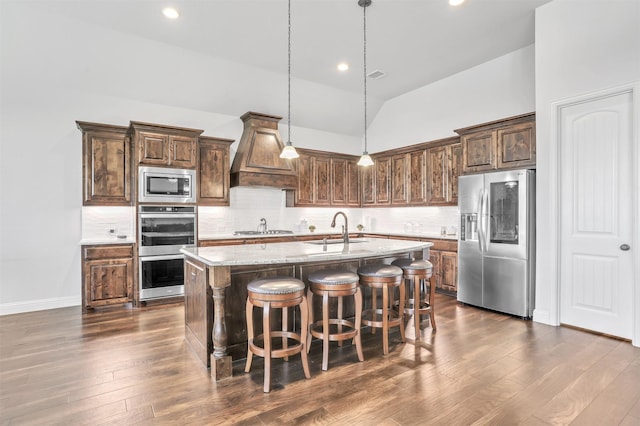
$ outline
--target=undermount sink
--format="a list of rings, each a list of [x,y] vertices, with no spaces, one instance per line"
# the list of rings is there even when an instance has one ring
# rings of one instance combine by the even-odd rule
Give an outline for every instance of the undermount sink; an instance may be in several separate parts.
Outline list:
[[[256,231],[234,231],[234,235],[276,235],[289,234],[293,234],[293,231],[287,230],[269,230],[264,232]]]
[[[327,239],[326,242],[327,245],[336,244],[342,244],[344,243],[343,239]],[[307,244],[321,245],[325,245],[325,240],[314,240],[310,241],[306,241]],[[361,243],[369,241],[367,240],[369,239],[363,238],[359,238],[355,239],[349,239],[349,243]]]

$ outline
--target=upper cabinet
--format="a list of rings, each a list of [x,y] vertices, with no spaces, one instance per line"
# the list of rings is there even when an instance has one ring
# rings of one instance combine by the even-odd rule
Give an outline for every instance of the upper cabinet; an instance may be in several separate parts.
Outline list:
[[[131,136],[134,142],[137,153],[136,159],[138,164],[195,169],[197,162],[197,144],[199,135],[203,132],[202,130],[181,128],[140,122],[130,122]]]
[[[462,152],[462,174],[490,171],[498,169],[510,169],[536,166],[535,117],[535,112],[466,128],[454,130],[461,136]]]
[[[325,206],[356,207],[360,206],[360,194],[358,166],[356,164],[358,157],[348,155],[304,149],[298,149],[299,158],[295,160],[297,171],[297,187],[295,191],[287,191],[287,205],[299,207],[304,206],[313,206],[320,207]]]
[[[460,165],[462,154],[462,150],[459,138],[455,137],[450,139],[450,143],[440,146],[429,148],[427,152],[428,159],[427,163],[428,173],[428,205],[457,205],[458,197],[457,198],[458,177],[460,173]]]
[[[127,136],[127,127],[116,126],[77,121],[77,126],[83,133],[83,205],[131,205],[131,145],[130,140]]]
[[[230,204],[229,199],[230,155],[230,146],[235,140],[200,136],[198,143],[198,164],[197,201],[199,205],[216,206],[227,206]]]

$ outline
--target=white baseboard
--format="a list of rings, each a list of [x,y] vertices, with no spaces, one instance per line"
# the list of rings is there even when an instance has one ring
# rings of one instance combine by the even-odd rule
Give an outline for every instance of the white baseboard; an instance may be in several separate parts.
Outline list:
[[[76,296],[62,297],[54,298],[10,303],[0,304],[0,316],[5,315],[52,309],[81,305],[80,295]]]

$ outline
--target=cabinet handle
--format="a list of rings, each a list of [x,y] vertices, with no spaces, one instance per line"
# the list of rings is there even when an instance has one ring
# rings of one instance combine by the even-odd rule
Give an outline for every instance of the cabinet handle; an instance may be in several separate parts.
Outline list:
[[[630,245],[626,244],[622,244],[620,247],[620,248],[622,251],[626,251],[630,250]]]

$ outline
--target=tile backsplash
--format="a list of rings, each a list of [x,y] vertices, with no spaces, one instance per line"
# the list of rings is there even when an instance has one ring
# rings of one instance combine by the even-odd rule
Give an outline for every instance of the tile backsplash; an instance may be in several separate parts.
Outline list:
[[[283,229],[298,232],[308,232],[308,225],[316,225],[316,232],[332,232],[339,231],[344,219],[338,217],[336,229],[329,226],[336,211],[343,211],[349,219],[349,231],[356,231],[357,224],[362,224],[366,231],[374,232],[409,233],[414,232],[439,233],[442,226],[450,228],[458,225],[458,207],[409,207],[387,208],[340,208],[334,207],[302,208],[286,208],[284,191],[272,188],[242,187],[231,188],[230,197],[231,207],[212,207],[202,206],[198,208],[198,232],[200,236],[228,235],[237,230],[256,230],[261,218],[266,218],[269,229]],[[114,229],[117,234],[130,236],[135,235],[135,207],[124,207],[88,206],[82,208],[82,239],[95,239],[109,236],[109,230]]]

